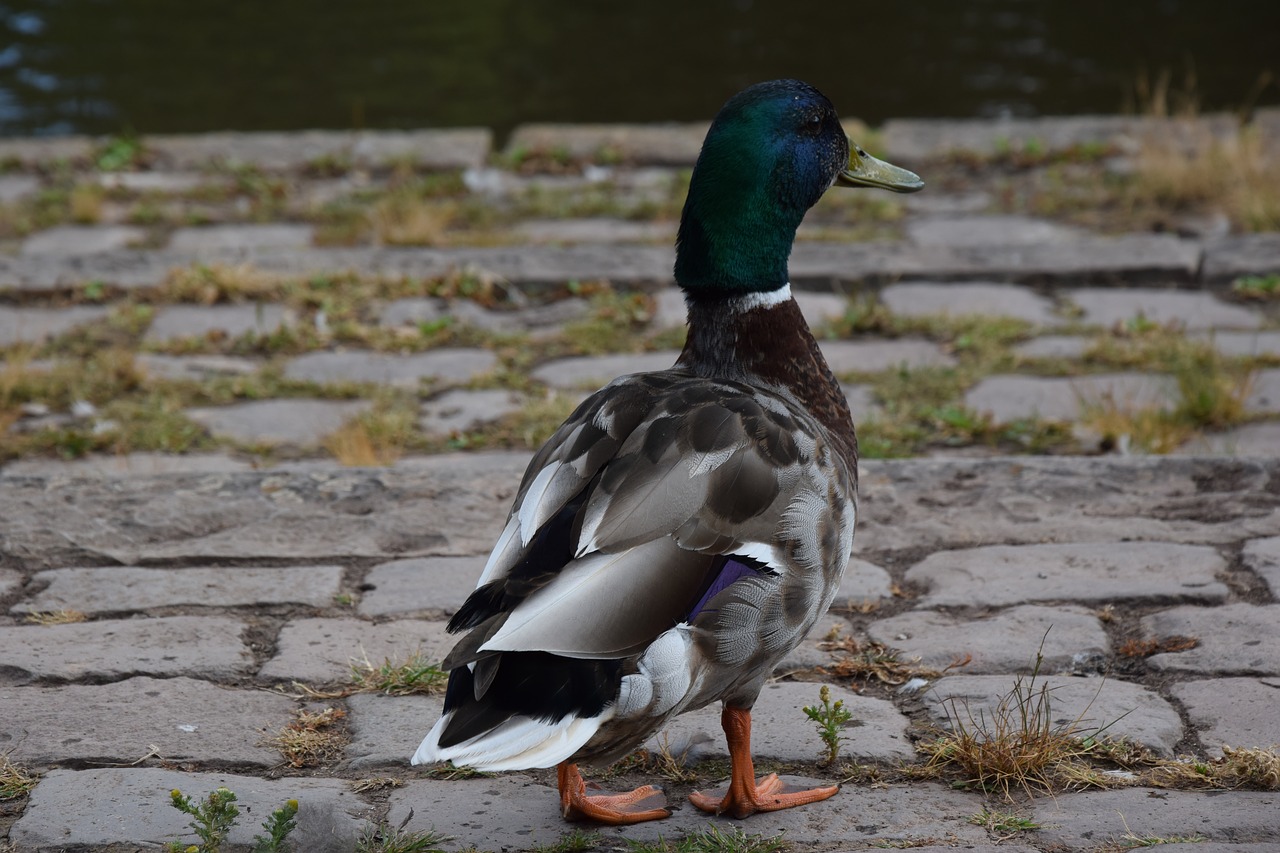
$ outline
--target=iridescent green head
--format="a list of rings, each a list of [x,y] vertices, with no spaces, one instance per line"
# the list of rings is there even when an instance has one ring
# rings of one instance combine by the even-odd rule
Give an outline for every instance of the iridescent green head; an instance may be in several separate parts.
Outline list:
[[[707,295],[718,292],[727,295],[778,289],[788,283],[787,264],[796,230],[805,214],[831,185],[876,187],[910,193],[924,186],[915,174],[872,158],[847,139],[831,102],[813,87],[799,80],[779,80],[754,85],[733,96],[714,119],[695,166],[677,238],[676,282],[689,293]]]

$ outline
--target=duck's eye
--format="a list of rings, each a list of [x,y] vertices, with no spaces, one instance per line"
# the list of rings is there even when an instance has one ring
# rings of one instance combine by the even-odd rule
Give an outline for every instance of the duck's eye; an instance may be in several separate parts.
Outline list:
[[[820,115],[815,114],[810,117],[809,121],[809,125],[816,128],[821,125],[822,119]]]

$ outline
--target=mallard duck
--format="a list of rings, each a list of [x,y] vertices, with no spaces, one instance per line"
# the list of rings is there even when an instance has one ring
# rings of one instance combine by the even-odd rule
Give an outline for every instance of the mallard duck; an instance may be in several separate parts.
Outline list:
[[[649,785],[622,794],[588,794],[578,763],[610,763],[641,744],[673,716],[719,700],[732,763],[728,789],[689,795],[696,808],[737,817],[815,802],[836,794],[836,786],[793,791],[775,775],[755,779],[750,748],[751,707],[776,664],[804,638],[832,601],[850,555],[856,511],[857,443],[849,408],[789,290],[788,259],[801,218],[832,185],[912,192],[924,186],[915,174],[875,159],[848,140],[827,97],[803,81],[785,80],[756,84],[732,97],[715,117],[696,163],[678,231],[675,278],[688,303],[688,340],[672,369],[620,377],[586,399],[533,458],[477,587],[447,625],[462,637],[442,664],[451,671],[441,717],[413,756],[414,765],[447,760],[487,772],[556,766],[563,817],[623,825],[670,815],[662,791]]]

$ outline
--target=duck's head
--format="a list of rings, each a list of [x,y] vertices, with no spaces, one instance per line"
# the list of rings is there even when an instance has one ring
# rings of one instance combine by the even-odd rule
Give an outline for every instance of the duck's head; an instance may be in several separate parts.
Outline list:
[[[797,228],[804,215],[830,186],[873,187],[911,193],[924,185],[917,175],[871,157],[846,137],[831,102],[812,86],[797,80],[780,80],[753,85],[729,99],[713,121],[694,169],[677,239],[676,282],[689,293],[697,296],[730,295],[775,290],[788,284],[787,263]]]

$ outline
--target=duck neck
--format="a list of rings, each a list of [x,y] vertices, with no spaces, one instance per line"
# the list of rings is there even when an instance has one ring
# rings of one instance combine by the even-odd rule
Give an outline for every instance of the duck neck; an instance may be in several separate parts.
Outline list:
[[[677,365],[706,378],[725,379],[780,388],[788,392],[825,427],[852,470],[856,472],[857,442],[849,406],[787,285],[777,289],[732,296],[704,294],[686,289],[689,323],[688,335]]]

